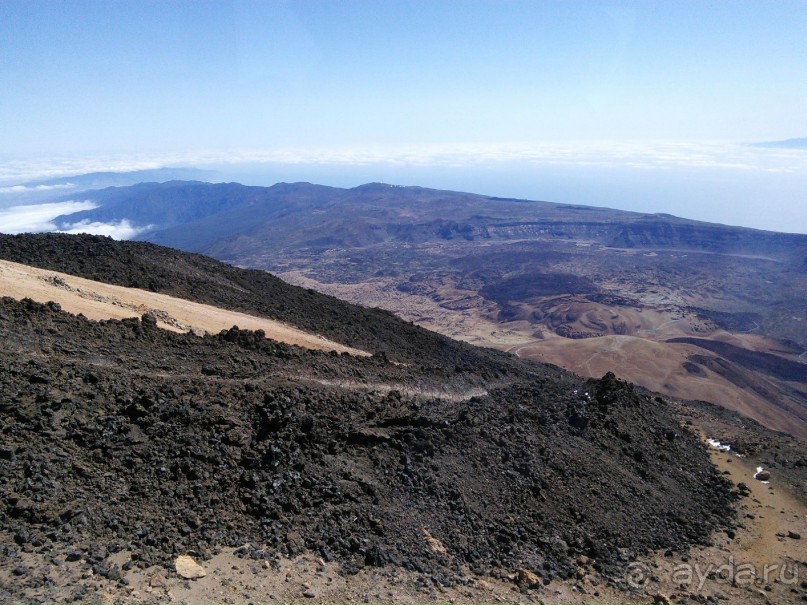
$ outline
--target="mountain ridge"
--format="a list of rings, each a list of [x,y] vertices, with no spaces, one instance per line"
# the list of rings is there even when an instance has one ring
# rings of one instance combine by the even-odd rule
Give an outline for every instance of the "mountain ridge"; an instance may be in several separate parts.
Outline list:
[[[60,218],[61,221],[87,220],[92,221],[125,220],[155,225],[154,231],[161,231],[161,216],[152,214],[142,215],[133,214],[136,205],[144,201],[143,196],[158,195],[165,189],[170,192],[187,186],[204,203],[207,191],[216,191],[219,195],[226,194],[220,208],[202,209],[201,216],[189,220],[205,219],[221,212],[238,212],[243,205],[261,203],[286,203],[279,208],[252,208],[268,213],[263,219],[274,218],[271,213],[365,202],[385,203],[405,199],[416,202],[427,201],[440,207],[450,197],[454,213],[461,212],[462,203],[512,202],[531,206],[543,212],[534,219],[561,223],[574,221],[574,215],[564,215],[562,211],[582,211],[595,216],[611,215],[611,222],[630,219],[631,223],[653,220],[685,225],[693,229],[715,228],[718,232],[733,231],[748,236],[752,234],[762,237],[776,233],[745,227],[736,227],[692,220],[661,213],[651,214],[610,209],[593,206],[570,205],[534,200],[521,200],[427,188],[370,183],[349,189],[344,189],[303,182],[293,183],[278,183],[269,187],[248,186],[237,183],[209,183],[178,181],[171,181],[164,183],[142,183],[131,188],[123,187],[87,192],[91,199],[94,195],[101,207]],[[163,204],[176,203],[187,206],[189,201],[166,198],[152,200],[146,197],[147,202],[159,201]],[[794,240],[807,241],[807,237],[799,234],[776,234]],[[156,212],[155,208],[138,208],[139,212]],[[293,206],[287,196],[293,196],[298,203]],[[264,193],[260,200],[249,196]],[[158,237],[168,240],[172,236],[163,234]],[[208,245],[217,238],[207,237]],[[241,223],[235,220],[227,222]]]
[[[344,189],[301,183],[282,183],[266,188],[252,188],[233,183],[212,185],[174,182],[101,192],[110,198],[109,205],[78,215],[87,220],[124,220],[132,208],[143,207],[142,221],[152,221],[158,227],[140,234],[139,239],[206,254],[236,265],[273,271],[289,281],[367,306],[383,307],[431,329],[482,345],[503,348],[596,377],[612,370],[643,386],[673,396],[722,402],[776,429],[807,435],[807,383],[789,384],[770,372],[739,366],[729,359],[707,360],[703,349],[674,339],[710,337],[744,349],[776,355],[782,365],[801,362],[807,343],[807,313],[801,292],[807,287],[807,237],[706,223],[679,218],[539,201],[525,202],[466,193],[375,183]],[[564,291],[564,284],[591,283],[585,292]],[[650,372],[648,358],[664,364]],[[180,223],[159,230],[160,223]]]
[[[51,269],[98,281],[170,294],[182,298],[266,316],[330,337],[339,342],[381,354],[392,345],[402,360],[418,359],[431,350],[460,361],[472,348],[403,321],[387,311],[362,308],[311,290],[290,285],[265,271],[239,269],[200,255],[181,252],[145,242],[119,242],[103,236],[69,236],[58,234],[34,234],[14,236],[0,234],[0,258],[45,269]],[[381,337],[365,327],[372,324]],[[491,350],[490,355],[501,355]]]
[[[807,137],[802,137],[776,141],[772,141],[760,143],[756,143],[755,146],[759,147],[791,149],[807,149]]]

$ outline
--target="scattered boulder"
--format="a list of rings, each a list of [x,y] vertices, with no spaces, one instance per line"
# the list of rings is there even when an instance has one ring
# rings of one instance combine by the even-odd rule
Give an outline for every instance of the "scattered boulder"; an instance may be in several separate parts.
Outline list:
[[[522,587],[531,588],[541,586],[542,582],[540,577],[532,571],[523,568],[516,571],[515,580],[518,585]]]
[[[448,551],[441,541],[430,534],[430,532],[425,528],[423,528],[422,531],[426,541],[432,551],[438,554],[444,555],[448,554]]]
[[[157,317],[153,311],[145,312],[141,317],[141,322],[143,327],[148,328],[156,328],[158,324],[158,320]]]
[[[12,570],[12,574],[15,576],[22,576],[27,574],[29,570],[25,565],[18,565]]]
[[[591,561],[589,557],[585,555],[580,555],[577,560],[578,566],[584,567],[590,564]]]
[[[178,574],[181,578],[192,580],[204,577],[208,574],[206,572],[192,557],[185,555],[181,555],[175,559],[175,567]]]

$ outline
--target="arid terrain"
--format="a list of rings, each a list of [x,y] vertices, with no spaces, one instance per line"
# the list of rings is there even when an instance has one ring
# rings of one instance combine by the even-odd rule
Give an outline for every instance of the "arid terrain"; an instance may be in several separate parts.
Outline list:
[[[680,292],[673,282],[660,282],[648,268],[642,275],[599,281],[594,276],[587,292],[572,293],[552,284],[554,275],[527,273],[529,263],[504,274],[514,276],[506,286],[516,290],[508,298],[501,284],[491,283],[500,273],[493,268],[486,275],[475,276],[451,262],[466,245],[403,251],[400,256],[417,265],[422,254],[431,264],[441,257],[448,269],[410,275],[402,270],[394,277],[370,275],[337,281],[334,272],[324,270],[343,261],[341,252],[311,260],[305,268],[279,273],[288,282],[309,287],[361,304],[389,309],[427,328],[483,346],[494,346],[537,361],[555,364],[586,376],[598,376],[609,371],[652,390],[679,398],[712,401],[760,421],[773,428],[807,437],[807,367],[802,346],[786,338],[772,336],[761,329],[762,315],[710,311],[709,307],[727,308],[727,300],[705,300],[696,289]],[[623,256],[661,264],[658,252],[649,257],[635,252],[604,250],[601,258]],[[556,291],[530,293],[525,289],[539,283]],[[805,316],[804,304],[793,295],[794,312]],[[501,272],[508,272],[509,253],[501,252]],[[728,259],[730,265],[743,265],[743,259]],[[715,349],[708,342],[724,343],[725,348]],[[571,270],[564,266],[550,264],[550,269]],[[357,264],[364,267],[378,266],[369,261]],[[714,283],[716,293],[726,284]],[[351,250],[354,258],[363,252]]]
[[[807,305],[807,236],[772,233],[690,221],[676,217],[378,184],[342,189],[299,183],[260,187],[175,181],[105,189],[85,194],[100,207],[71,216],[68,220],[127,221],[149,228],[139,237],[181,249],[204,253],[239,266],[270,270],[288,281],[365,306],[385,308],[423,327],[476,344],[493,346],[595,378],[610,370],[630,381],[669,396],[710,401],[750,416],[773,428],[807,437]]]
[[[92,292],[116,300],[115,309],[146,305],[144,316],[96,321],[66,312],[61,305],[5,296],[0,309],[1,362],[0,453],[0,595],[5,601],[289,601],[636,602],[796,603],[805,597],[803,552],[806,452],[804,443],[709,404],[666,400],[608,375],[596,380],[444,338],[377,310],[364,309],[285,284],[267,274],[231,268],[206,258],[139,243],[118,243],[98,236],[0,236],[2,257],[45,267],[45,274],[5,263],[0,281],[9,292],[29,279],[32,292],[44,282],[61,292]],[[318,337],[306,349],[268,338],[276,322],[373,355],[321,350]],[[198,327],[206,315],[228,319],[230,310],[272,320],[260,331],[232,328],[203,335]],[[173,324],[163,307],[186,312],[184,329]],[[745,575],[726,579],[728,560]],[[770,474],[767,484],[753,478],[759,466]],[[706,443],[709,438],[732,446],[728,453]]]
[[[190,332],[198,334],[216,333],[234,326],[253,331],[262,330],[266,337],[279,342],[317,350],[343,352],[361,356],[370,355],[363,351],[336,343],[277,321],[194,302],[158,293],[112,285],[63,273],[45,270],[6,261],[0,261],[0,295],[19,299],[28,298],[41,303],[54,302],[67,312],[96,320],[138,318],[144,315],[152,315],[160,328],[181,332]]]
[[[117,243],[105,238],[43,235],[3,237],[3,252],[17,261],[30,257],[73,288],[105,294],[127,307],[147,295],[184,292],[185,299],[219,308],[186,306],[207,315],[233,310],[290,324],[300,331],[374,354],[369,357],[292,346],[266,338],[271,333],[232,328],[210,335],[158,321],[151,305],[166,298],[150,297],[143,317],[95,321],[68,313],[58,304],[4,298],[0,326],[4,343],[0,515],[0,589],[5,600],[220,600],[226,602],[313,599],[339,601],[429,600],[582,602],[586,600],[651,602],[660,592],[683,603],[721,595],[751,604],[767,589],[773,602],[796,602],[805,589],[787,582],[724,587],[717,578],[682,589],[657,572],[636,580],[635,570],[676,561],[717,561],[735,551],[754,566],[769,558],[801,566],[796,536],[803,532],[804,471],[807,461],[803,443],[704,404],[669,403],[613,377],[587,381],[555,368],[445,339],[381,312],[359,308],[250,272],[146,244]],[[737,486],[711,465],[706,436],[737,444],[734,481],[754,483],[747,470],[758,465],[771,470],[770,485]],[[303,326],[289,304],[300,296],[309,301]],[[74,272],[120,286],[111,291],[76,279]],[[204,571],[176,567],[180,556],[190,556]],[[786,513],[759,515],[754,498]],[[391,347],[388,341],[403,332],[410,347]],[[35,289],[44,277],[27,269]],[[5,264],[3,276],[22,268]],[[203,320],[189,315],[188,327]]]
[[[0,563],[0,605],[807,605],[807,0],[106,0],[0,0]]]

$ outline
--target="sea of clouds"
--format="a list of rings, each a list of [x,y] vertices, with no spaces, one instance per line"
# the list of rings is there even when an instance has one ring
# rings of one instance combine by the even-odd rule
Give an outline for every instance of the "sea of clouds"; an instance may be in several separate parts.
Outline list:
[[[116,156],[0,159],[0,209],[0,231],[24,228],[52,230],[50,220],[76,206],[65,206],[48,219],[49,210],[15,203],[15,198],[38,188],[69,189],[71,184],[40,184],[45,180],[95,172],[123,172],[168,167],[196,167],[216,170],[222,179],[266,186],[279,181],[305,181],[344,187],[375,181],[468,191],[504,197],[514,197],[607,207],[644,212],[662,212],[694,219],[780,231],[807,233],[807,150],[770,148],[738,143],[716,142],[633,142],[575,141],[571,142],[525,142],[462,144],[213,150],[151,155],[124,154]],[[146,227],[123,222],[116,224],[77,223],[66,228],[71,232],[81,230],[131,238]]]
[[[39,232],[51,232],[77,234],[86,233],[109,236],[115,239],[130,239],[151,227],[136,228],[126,219],[113,223],[92,222],[84,220],[73,223],[65,223],[58,225],[54,221],[57,217],[70,215],[77,212],[94,209],[98,206],[93,202],[87,201],[70,201],[13,206],[4,210],[0,210],[0,232],[11,234]]]

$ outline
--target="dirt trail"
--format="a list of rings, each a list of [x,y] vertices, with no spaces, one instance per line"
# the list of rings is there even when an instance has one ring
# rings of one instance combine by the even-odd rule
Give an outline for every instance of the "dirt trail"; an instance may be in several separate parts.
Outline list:
[[[386,394],[396,390],[406,397],[417,396],[448,401],[459,402],[467,401],[475,397],[483,397],[489,393],[483,388],[473,388],[457,392],[450,390],[444,390],[415,388],[400,384],[390,384],[374,382],[364,382],[352,380],[332,380],[307,377],[307,380],[326,386],[335,386],[341,389],[358,390]]]
[[[786,537],[789,532],[795,532],[807,540],[807,506],[795,498],[777,480],[775,470],[769,483],[753,479],[757,469],[756,464],[730,453],[715,452],[712,456],[713,461],[720,470],[728,473],[729,478],[736,483],[744,482],[750,489],[750,497],[746,502],[747,514],[753,514],[754,518],[747,517],[747,527],[745,532],[740,533],[732,548],[737,557],[747,556],[750,561],[761,565],[776,564],[785,561],[803,562],[807,548],[802,541]],[[807,569],[802,569],[803,574]]]
[[[237,324],[241,329],[264,330],[267,337],[280,342],[317,350],[344,352],[362,356],[370,355],[364,351],[342,345],[317,335],[311,334],[277,321],[192,302],[166,295],[133,288],[115,286],[62,273],[43,270],[21,264],[0,260],[0,295],[21,299],[27,297],[39,302],[53,301],[59,303],[65,311],[75,314],[80,313],[93,320],[120,319],[151,313],[157,318],[159,327],[180,332],[218,332]]]
[[[688,601],[712,597],[735,604],[771,603],[769,604],[803,603],[805,581],[807,577],[807,505],[793,496],[773,471],[769,484],[754,479],[757,463],[737,456],[733,451],[726,452],[710,448],[711,460],[732,482],[748,486],[749,491],[739,507],[741,524],[735,533],[716,534],[713,546],[693,548],[687,555],[665,556],[662,552],[653,559],[640,561],[634,567],[634,581],[639,580],[638,593],[646,595],[664,594],[674,601],[684,597]]]

